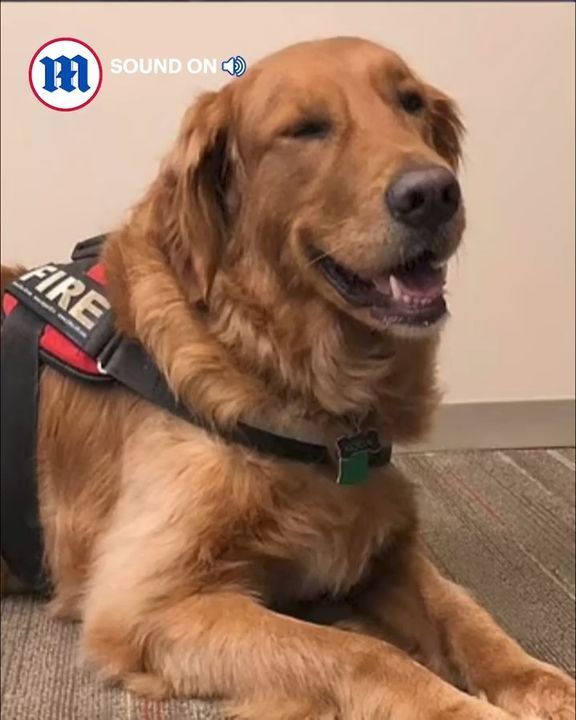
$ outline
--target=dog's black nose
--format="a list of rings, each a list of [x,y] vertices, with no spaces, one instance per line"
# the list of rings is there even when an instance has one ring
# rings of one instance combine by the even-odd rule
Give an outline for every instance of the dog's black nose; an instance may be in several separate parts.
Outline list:
[[[396,177],[386,192],[386,202],[391,213],[396,220],[414,228],[425,228],[431,230],[435,229],[452,218],[460,204],[460,189],[458,181],[448,169],[440,166],[430,165],[431,166],[406,171]]]

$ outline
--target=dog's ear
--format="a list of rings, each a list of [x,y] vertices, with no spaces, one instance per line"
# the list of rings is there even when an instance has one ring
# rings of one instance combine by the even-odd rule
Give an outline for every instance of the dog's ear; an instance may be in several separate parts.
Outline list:
[[[164,200],[163,224],[165,234],[160,240],[179,276],[188,285],[185,289],[193,299],[195,287],[198,299],[207,300],[222,253],[228,226],[227,196],[232,178],[232,165],[230,157],[231,139],[231,115],[228,97],[223,91],[203,94],[185,114],[177,141],[167,161],[163,172]]]
[[[428,93],[431,98],[430,109],[431,120],[430,124],[431,142],[438,153],[449,162],[453,169],[457,171],[462,155],[462,148],[461,144],[465,129],[456,103],[450,98],[435,88],[428,86]]]

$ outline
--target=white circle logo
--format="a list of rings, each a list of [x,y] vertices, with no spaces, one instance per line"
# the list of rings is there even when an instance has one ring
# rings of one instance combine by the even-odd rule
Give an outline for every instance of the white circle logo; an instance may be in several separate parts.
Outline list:
[[[102,65],[99,58],[93,49],[84,42],[74,38],[65,37],[51,40],[39,48],[32,58],[29,67],[29,83],[34,94],[38,100],[51,109],[66,112],[80,109],[92,101],[99,91],[102,83]]]

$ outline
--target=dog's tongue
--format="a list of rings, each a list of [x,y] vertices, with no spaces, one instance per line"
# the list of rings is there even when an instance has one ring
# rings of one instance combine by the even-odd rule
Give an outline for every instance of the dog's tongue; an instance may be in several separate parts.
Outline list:
[[[392,294],[396,300],[403,296],[410,298],[431,300],[442,296],[445,282],[444,271],[440,268],[434,268],[428,263],[420,263],[412,267],[399,268],[390,273],[385,273],[375,278],[373,282],[377,289],[384,294]]]

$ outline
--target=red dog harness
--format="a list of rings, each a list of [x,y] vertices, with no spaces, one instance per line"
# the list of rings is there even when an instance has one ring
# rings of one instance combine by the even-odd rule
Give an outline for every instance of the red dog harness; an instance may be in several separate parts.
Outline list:
[[[16,310],[23,301],[26,305],[34,296],[29,288],[30,280],[36,280],[36,292],[45,292],[48,300],[67,298],[73,290],[99,292],[102,299],[100,306],[106,311],[110,308],[105,296],[105,269],[102,263],[96,261],[98,249],[103,238],[96,238],[78,245],[72,257],[74,265],[46,265],[26,273],[11,284],[3,295],[2,302],[3,318],[7,318]],[[39,349],[45,361],[68,374],[88,380],[99,382],[113,380],[110,376],[104,374],[99,370],[94,351],[96,347],[92,341],[90,354],[60,329],[59,325],[46,324],[40,336]],[[113,331],[109,318],[105,328],[100,329],[103,343],[108,340]],[[49,310],[52,321],[58,321],[58,307]],[[89,319],[87,330],[93,330],[94,326],[93,321]],[[90,288],[82,288],[80,283],[90,281]],[[72,305],[74,295],[67,304]],[[45,280],[44,286],[37,280]],[[72,279],[77,283],[76,287],[71,283]]]

